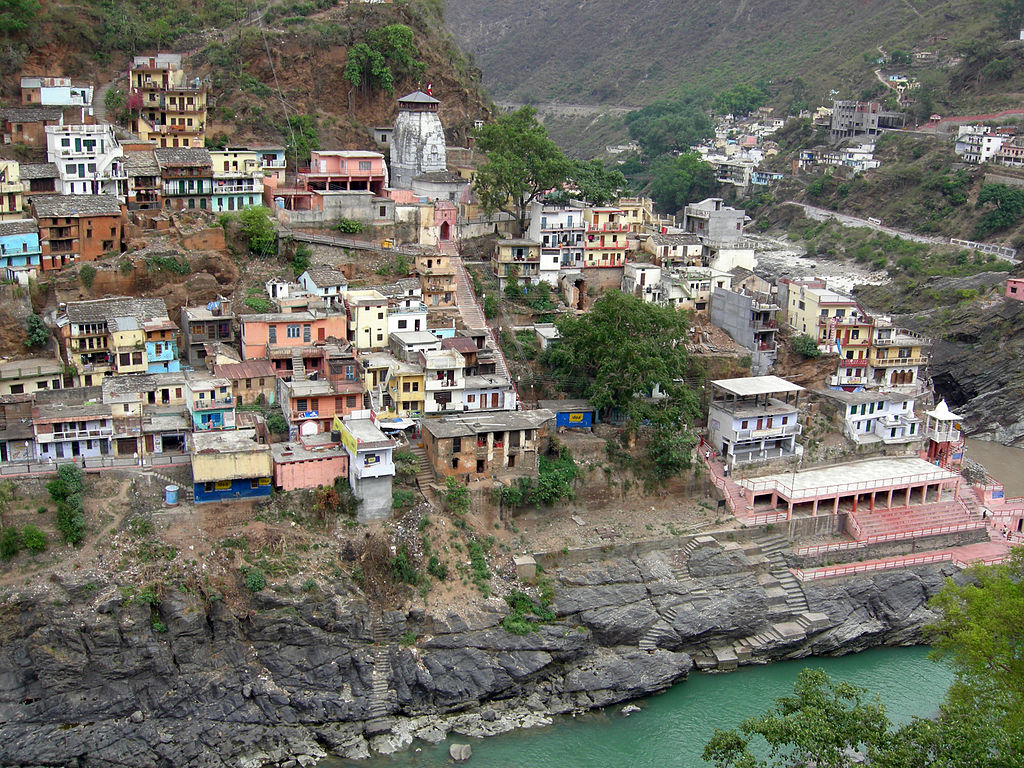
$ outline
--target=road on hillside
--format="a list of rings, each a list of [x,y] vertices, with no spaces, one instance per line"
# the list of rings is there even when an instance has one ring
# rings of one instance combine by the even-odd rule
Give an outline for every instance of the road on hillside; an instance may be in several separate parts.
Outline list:
[[[852,216],[794,201],[786,201],[790,204],[801,207],[809,218],[819,221],[825,221],[829,219],[834,219],[844,227],[865,227],[879,231],[894,237],[921,243],[930,244],[949,245],[948,239],[920,235],[884,226],[863,218]]]
[[[636,106],[607,104],[574,104],[559,102],[544,102],[531,104],[539,113],[546,114],[571,117],[597,115],[612,113],[624,114],[640,108]],[[524,103],[508,101],[496,101],[495,104],[502,110],[514,110],[524,106]]]

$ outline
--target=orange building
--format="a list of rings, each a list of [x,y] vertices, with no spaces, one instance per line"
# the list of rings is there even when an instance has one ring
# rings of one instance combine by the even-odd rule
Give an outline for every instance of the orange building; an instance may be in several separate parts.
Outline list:
[[[261,359],[269,356],[271,348],[292,348],[300,354],[303,348],[330,339],[341,342],[347,340],[348,328],[348,316],[343,313],[323,313],[307,311],[284,314],[278,313],[249,314],[240,316],[242,356],[244,360]]]
[[[115,196],[108,195],[49,195],[41,197],[33,197],[30,204],[32,215],[38,222],[41,253],[41,271],[58,269],[75,260],[92,261],[109,252],[120,253],[123,249],[125,209]]]
[[[332,438],[331,432],[326,432],[302,437],[293,442],[272,444],[274,487],[284,491],[321,486],[332,486],[336,477],[347,477],[349,466],[349,458],[346,449]]]

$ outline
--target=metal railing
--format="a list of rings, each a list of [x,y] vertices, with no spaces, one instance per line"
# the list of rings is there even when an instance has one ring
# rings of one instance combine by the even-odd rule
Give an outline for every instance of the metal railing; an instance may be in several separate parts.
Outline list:
[[[894,532],[889,534],[878,534],[865,537],[853,541],[803,547],[794,550],[794,554],[801,556],[853,550],[863,548],[873,544],[898,541],[986,528],[985,523],[979,520],[955,524],[903,531]]]
[[[939,562],[957,562],[952,552],[942,552],[923,555],[895,558],[879,561],[832,566],[810,570],[790,569],[792,574],[801,582],[816,580],[854,574],[894,569]]]
[[[949,471],[938,471],[922,473],[875,481],[865,480],[846,483],[833,483],[807,488],[794,488],[793,483],[778,478],[748,479],[740,481],[741,486],[756,494],[761,494],[774,492],[783,494],[790,500],[832,496],[883,490],[894,488],[928,484],[941,481],[952,482],[957,478]]]

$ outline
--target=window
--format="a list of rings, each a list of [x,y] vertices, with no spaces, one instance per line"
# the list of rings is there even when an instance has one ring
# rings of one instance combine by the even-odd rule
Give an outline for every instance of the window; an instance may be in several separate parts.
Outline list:
[[[253,489],[257,489],[259,484],[259,480],[255,478],[250,481],[250,488]]]
[[[300,325],[296,324],[289,324],[286,328],[286,337],[296,339],[300,338],[301,333],[301,329]]]
[[[359,171],[371,171],[372,166],[370,161],[359,161],[358,165]]]
[[[308,409],[308,400],[304,398],[296,399],[296,410],[300,412],[306,412]]]
[[[472,403],[476,402],[475,401],[475,395],[471,394],[467,396],[467,402]]]
[[[411,392],[411,383],[407,381],[403,382],[402,390],[405,394]]]
[[[24,391],[24,384],[15,384],[10,386],[11,394],[22,394]]]
[[[743,420],[741,423],[741,429],[747,429],[748,427],[748,420]]]
[[[268,339],[269,343],[273,344],[277,344],[277,326],[271,325],[268,329]]]
[[[461,437],[457,437],[452,439],[452,451],[459,454],[462,450],[462,441]]]
[[[399,320],[398,323],[398,328],[399,330],[403,330],[407,328],[407,321],[405,320]]]

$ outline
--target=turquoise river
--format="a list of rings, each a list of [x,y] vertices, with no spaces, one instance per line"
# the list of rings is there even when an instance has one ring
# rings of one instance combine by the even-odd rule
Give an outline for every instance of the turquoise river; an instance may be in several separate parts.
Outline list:
[[[695,674],[666,693],[637,702],[643,710],[627,717],[620,714],[621,705],[579,716],[557,718],[550,727],[518,731],[487,739],[454,738],[434,746],[416,742],[410,748],[391,757],[356,762],[324,760],[320,768],[431,768],[452,765],[447,749],[452,740],[473,745],[473,756],[467,764],[471,768],[701,768],[707,766],[699,755],[715,728],[734,727],[743,719],[769,709],[775,698],[792,692],[792,685],[799,671],[807,666],[824,668],[833,678],[858,684],[879,695],[891,719],[902,723],[914,716],[933,716],[953,676],[947,667],[928,659],[926,647],[876,649],[837,658],[819,658],[746,667],[727,674]]]

